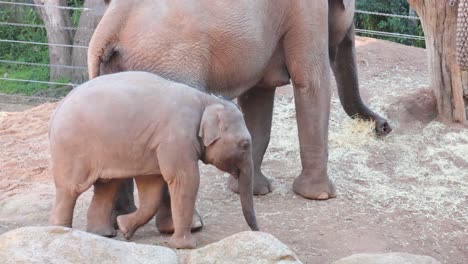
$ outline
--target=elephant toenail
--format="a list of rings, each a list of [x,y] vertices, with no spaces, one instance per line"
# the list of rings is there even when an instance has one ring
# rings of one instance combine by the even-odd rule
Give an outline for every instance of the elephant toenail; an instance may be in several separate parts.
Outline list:
[[[328,193],[324,192],[323,192],[316,198],[320,200],[325,200],[329,198],[329,197]]]

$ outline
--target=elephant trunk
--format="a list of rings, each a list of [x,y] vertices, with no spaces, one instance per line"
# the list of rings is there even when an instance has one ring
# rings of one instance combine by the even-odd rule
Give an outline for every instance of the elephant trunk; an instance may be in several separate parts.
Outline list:
[[[252,231],[259,231],[259,228],[257,224],[253,202],[253,164],[251,156],[249,154],[249,158],[245,159],[240,167],[239,180],[239,190],[241,202],[242,209],[245,219]]]

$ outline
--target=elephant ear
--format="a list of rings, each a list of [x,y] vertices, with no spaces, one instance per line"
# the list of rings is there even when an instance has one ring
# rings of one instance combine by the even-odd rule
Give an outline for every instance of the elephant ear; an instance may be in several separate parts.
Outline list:
[[[199,136],[203,141],[204,146],[207,147],[212,144],[221,137],[220,120],[220,111],[225,107],[219,104],[214,104],[216,105],[211,105],[206,108],[202,116],[199,132]]]
[[[342,3],[343,1],[343,5],[345,9],[345,10],[349,8],[350,4],[354,3],[354,0],[343,0]]]

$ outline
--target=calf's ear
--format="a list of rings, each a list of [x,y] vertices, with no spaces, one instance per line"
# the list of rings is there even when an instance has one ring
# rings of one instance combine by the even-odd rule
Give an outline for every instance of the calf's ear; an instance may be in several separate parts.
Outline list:
[[[209,106],[204,110],[201,121],[200,126],[199,132],[199,136],[202,140],[205,147],[207,147],[212,144],[221,137],[220,120],[220,112],[225,107],[219,104]]]

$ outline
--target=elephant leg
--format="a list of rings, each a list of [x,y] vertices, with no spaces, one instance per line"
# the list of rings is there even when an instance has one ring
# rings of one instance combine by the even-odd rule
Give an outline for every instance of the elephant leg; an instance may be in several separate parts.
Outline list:
[[[49,224],[56,226],[72,227],[73,213],[77,198],[78,198],[79,194],[78,194],[69,188],[62,186],[58,186],[60,187],[56,187],[56,198],[54,206],[51,214],[49,220]]]
[[[128,240],[132,237],[137,229],[147,223],[155,214],[159,206],[161,198],[161,193],[164,180],[161,175],[148,175],[135,177],[139,196],[139,208],[131,214],[121,215],[117,217],[118,228],[123,232],[124,237]]]
[[[98,181],[94,184],[94,193],[90,205],[88,209],[87,218],[87,232],[88,232],[107,237],[115,237],[117,234],[113,224],[114,222],[112,213],[114,206],[116,198],[117,193],[122,182],[121,180],[111,180],[105,183]]]
[[[262,161],[270,140],[274,99],[275,92],[276,88],[254,87],[239,97],[238,100],[239,104],[243,111],[246,124],[252,137],[252,154],[254,169],[254,195],[263,195],[272,191],[271,183],[267,177],[265,177],[261,170]],[[238,180],[231,176],[229,178],[228,187],[234,192],[239,193],[239,187]]]
[[[163,186],[161,204],[158,211],[156,215],[156,226],[159,232],[163,234],[172,234],[174,231],[174,226],[172,217],[171,204],[171,199],[168,188],[167,183],[164,183]],[[191,231],[194,232],[201,230],[203,227],[203,222],[201,217],[198,212],[194,210],[193,218],[191,227]]]
[[[327,173],[328,153],[328,130],[331,95],[329,86],[330,78],[328,51],[328,41],[322,37],[328,35],[328,22],[327,17],[303,17],[303,22],[294,24],[284,37],[284,44],[286,63],[293,84],[300,149],[300,153],[302,168],[301,174],[294,180],[293,190],[298,194],[306,198],[322,200],[332,198],[336,196],[335,188]],[[313,1],[318,14],[327,10],[326,2]]]
[[[85,182],[88,175],[80,160],[71,158],[67,159],[63,158],[58,161],[54,160],[52,168],[56,190],[55,202],[49,219],[49,224],[56,226],[72,227],[74,208],[79,195],[84,191],[80,188],[87,189],[83,184]],[[62,155],[60,151],[55,153],[57,157]]]
[[[194,213],[195,203],[199,185],[199,180],[198,163],[188,164],[186,169],[180,169],[168,186],[171,199],[172,216],[174,224],[174,232],[169,242],[170,245],[175,248],[186,249],[191,249],[196,247],[196,242],[191,232],[192,217]]]
[[[128,214],[136,211],[136,207],[135,205],[133,193],[134,193],[134,187],[133,178],[128,179],[122,180],[122,182],[117,193],[117,195],[114,209],[113,216],[116,217],[120,215]]]
[[[346,113],[353,118],[360,118],[375,121],[375,130],[377,135],[381,136],[389,134],[392,130],[392,129],[387,120],[372,111],[365,105],[360,96],[355,52],[354,25],[352,25],[341,42],[335,47],[330,47],[329,49],[330,61],[335,77],[338,89],[339,97],[342,105]]]

